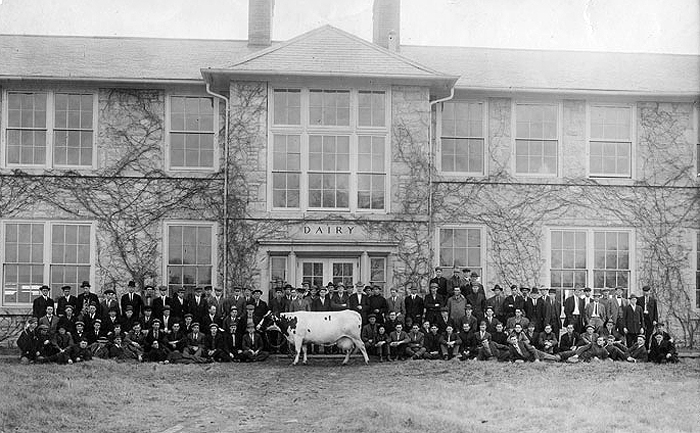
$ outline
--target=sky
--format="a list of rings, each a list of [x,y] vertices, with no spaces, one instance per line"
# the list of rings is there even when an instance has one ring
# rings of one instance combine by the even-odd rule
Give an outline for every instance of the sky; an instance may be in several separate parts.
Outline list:
[[[700,0],[401,0],[401,44],[600,51],[700,54]],[[247,39],[247,18],[248,0],[0,0],[0,34],[32,34],[223,39]],[[330,24],[371,41],[373,0],[276,0],[273,27],[273,40],[286,40],[324,24]]]

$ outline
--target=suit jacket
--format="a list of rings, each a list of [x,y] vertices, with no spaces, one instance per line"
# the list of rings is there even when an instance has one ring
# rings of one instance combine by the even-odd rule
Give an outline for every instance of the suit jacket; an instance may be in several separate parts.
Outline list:
[[[125,293],[127,294],[122,295],[120,303],[121,303],[121,309],[122,315],[125,315],[127,306],[132,306],[133,310],[133,317],[139,318],[143,308],[143,301],[140,295],[136,293],[133,293],[133,300],[130,300],[130,293]]]
[[[579,342],[580,338],[578,334],[574,331],[570,336],[568,332],[563,334],[560,338],[559,345],[559,351],[566,351],[571,350],[571,347],[575,346],[579,346]]]
[[[479,343],[476,338],[473,331],[465,332],[461,329],[458,335],[461,341],[461,351],[470,351],[472,355],[476,356],[476,351]]]
[[[446,298],[448,293],[448,289],[447,285],[448,281],[446,278],[441,276],[442,277],[436,277],[432,278],[429,282],[429,287],[435,282],[438,286],[437,294],[439,294],[444,298]]]
[[[269,307],[272,312],[275,316],[279,316],[279,314],[286,311],[286,303],[287,301],[285,297],[278,298],[273,296],[269,303]],[[227,311],[226,315],[230,314]],[[330,295],[329,298],[329,303],[330,301]]]
[[[46,299],[42,296],[38,296],[40,297],[35,298],[33,302],[32,315],[38,319],[46,315],[46,306],[54,306],[54,302],[52,298],[48,297],[48,295]]]
[[[569,321],[573,319],[573,314],[576,306],[578,303],[578,311],[580,316],[584,316],[584,305],[583,300],[579,298],[575,294],[565,299],[564,304],[564,313],[566,317]]]
[[[222,323],[220,317],[216,314],[212,320],[211,315],[207,314],[200,320],[200,328],[201,332],[207,335],[210,334],[210,326],[212,323],[217,325],[220,329],[222,327]]]
[[[377,317],[377,321],[381,323],[383,322],[385,314],[388,312],[388,306],[385,298],[381,295],[371,295],[368,300],[368,310],[367,314],[374,313]]]
[[[86,305],[88,306],[93,303],[95,303],[97,307],[97,313],[101,318],[101,307],[100,302],[98,296],[94,293],[87,293],[83,292],[77,296],[78,307],[81,311]]]
[[[486,305],[486,301],[484,295],[478,292],[474,293],[473,291],[468,294],[466,298],[468,303],[472,305],[473,309],[473,313],[475,317],[479,320],[483,319],[484,314],[484,310]]]
[[[403,297],[397,295],[395,299],[391,296],[386,299],[387,310],[387,314],[392,311],[396,312],[399,317],[403,318],[406,314],[405,305]]]
[[[416,295],[414,300],[412,295],[407,295],[404,300],[404,308],[406,313],[406,317],[410,317],[414,320],[417,318],[422,317],[424,309],[424,300],[420,296]]]
[[[111,308],[113,308],[117,310],[119,316],[119,303],[116,299],[109,301],[106,299],[102,301],[101,301],[99,309],[102,313],[101,317],[103,321],[110,317],[108,313]]]
[[[548,297],[545,301],[545,310],[544,325],[551,324],[553,332],[557,333],[561,328],[561,310],[562,308],[560,302],[553,301]]]
[[[187,298],[183,296],[182,299],[176,295],[170,299],[171,312],[171,316],[180,320],[184,320],[184,314],[189,313],[188,304]]]
[[[515,308],[519,309],[524,310],[525,299],[521,296],[508,295],[504,300],[503,308],[503,312],[506,318],[515,317]]]
[[[331,303],[330,296],[326,295],[323,299],[319,296],[315,297],[312,301],[311,306],[311,311],[331,311]]]
[[[541,298],[535,299],[531,298],[527,298],[525,302],[525,315],[530,321],[530,322],[535,324],[535,328],[539,331],[544,328],[545,315],[546,311],[545,301]]]
[[[76,296],[70,295],[69,298],[62,296],[57,299],[56,305],[56,314],[62,317],[65,313],[65,309],[67,305],[71,305],[73,308],[73,313],[77,315],[80,311],[78,308],[78,302]]]
[[[185,341],[185,347],[191,348],[195,347],[203,348],[205,334],[201,332],[196,335],[192,332],[186,336]]]
[[[419,331],[416,333],[410,332],[405,334],[408,340],[407,342],[409,346],[415,349],[425,346],[425,337],[426,335]],[[394,330],[393,334],[395,334],[397,338],[401,338]],[[396,340],[392,339],[392,341],[399,341],[401,340]],[[402,334],[404,333],[402,330]]]
[[[496,325],[500,323],[501,323],[495,316],[490,319],[488,317],[484,317],[483,319],[487,324],[487,328],[486,330],[490,333],[496,332]]]
[[[227,352],[231,353],[236,354],[238,350],[242,350],[242,339],[240,335],[234,334],[228,334],[224,334],[225,347]]]
[[[424,298],[424,307],[427,316],[429,312],[433,316],[440,314],[440,310],[446,303],[445,299],[442,295],[438,293],[434,296],[429,292]]]
[[[331,297],[331,307],[333,311],[337,311],[344,310],[349,308],[349,295],[345,292],[341,297],[338,293],[334,293]]]
[[[440,342],[441,334],[439,333],[434,334],[431,332],[424,336],[423,342],[423,346],[427,352],[440,352]]]
[[[369,296],[363,294],[359,300],[358,297],[358,293],[354,293],[348,297],[348,303],[349,309],[354,310],[360,313],[363,319],[363,322],[366,322],[368,313],[369,305]]]
[[[594,306],[595,302],[591,302],[586,306],[584,314],[585,322],[587,325],[590,321],[594,310]],[[600,318],[603,322],[607,321],[608,317],[606,307],[602,302],[598,302],[598,314]]]
[[[152,347],[154,341],[158,341],[159,348],[164,348],[168,346],[166,346],[167,340],[167,334],[161,330],[158,331],[158,336],[155,335],[153,329],[148,331],[145,339],[146,343],[145,350],[150,350]]]
[[[59,323],[60,319],[57,315],[52,315],[50,319],[45,315],[38,320],[38,324],[41,325],[47,325],[49,328],[49,334],[52,335],[57,332],[57,330]]]
[[[366,344],[372,344],[376,342],[376,338],[378,334],[379,325],[375,323],[374,325],[370,323],[363,326],[361,332],[361,337],[362,341]]]
[[[262,337],[259,333],[255,332],[252,337],[250,333],[246,332],[242,339],[242,350],[246,351],[249,350],[256,351],[262,349],[263,345]]]
[[[623,309],[623,317],[624,327],[627,328],[627,332],[633,334],[639,334],[644,325],[643,310],[639,305],[635,305],[633,309],[631,303]]]
[[[523,329],[523,330],[527,329],[530,322],[530,321],[527,317],[523,316],[518,320],[516,317],[510,317],[507,321],[506,325],[506,329],[510,330],[514,329],[515,324],[519,323]]]
[[[292,298],[292,300],[288,303],[286,307],[288,312],[305,311],[311,311],[311,307],[307,300],[298,296],[297,298]]]
[[[654,321],[658,322],[658,312],[657,301],[653,297],[649,296],[648,305],[646,305],[646,301],[644,296],[638,298],[638,304],[642,310],[645,318],[649,322],[647,326],[654,322]],[[645,315],[644,312],[646,306],[647,313]]]
[[[613,298],[609,299],[607,303],[608,308],[607,312],[611,320],[615,323],[617,323],[619,318],[623,315],[623,311],[625,306],[629,304],[628,300],[622,297],[620,299],[620,305],[618,305],[617,299],[614,295]]]
[[[206,350],[216,350],[227,351],[227,347],[225,339],[226,338],[225,334],[221,332],[217,332],[215,336],[210,334],[204,337],[204,346]]]
[[[190,313],[193,314],[193,321],[201,321],[204,316],[207,315],[208,305],[205,295],[202,294],[199,298],[199,303],[196,297],[193,293],[189,299],[188,302]]]
[[[171,305],[171,298],[166,296],[164,301],[163,297],[159,296],[158,297],[154,299],[152,309],[153,307],[153,315],[157,318],[162,318],[162,312],[165,305]]]
[[[502,295],[498,296],[493,296],[487,299],[486,300],[486,306],[491,306],[494,312],[494,316],[500,319],[504,314],[504,309],[505,297]]]
[[[520,354],[514,345],[509,344],[509,348],[510,358],[512,360],[522,359],[526,361],[534,361],[535,359],[534,348],[530,344],[523,341],[518,341],[517,346],[520,350]]]
[[[235,306],[239,316],[244,313],[246,302],[244,297],[240,296],[238,298],[232,297],[228,298],[226,302],[230,310],[230,306]],[[226,314],[229,314],[230,311],[227,311]]]
[[[408,334],[404,331],[399,332],[395,331],[390,334],[389,335],[389,341],[392,342],[408,343],[410,340]],[[422,336],[423,334],[419,332],[421,340],[421,345],[422,343]],[[419,337],[414,337],[416,338],[416,342]]]

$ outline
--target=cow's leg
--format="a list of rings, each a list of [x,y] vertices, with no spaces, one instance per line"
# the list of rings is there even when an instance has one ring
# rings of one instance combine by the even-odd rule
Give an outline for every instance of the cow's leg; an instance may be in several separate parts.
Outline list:
[[[363,356],[366,365],[367,363],[368,365],[369,359],[364,342],[360,339],[358,339],[354,342],[356,348],[360,347],[359,348]]]
[[[302,345],[300,340],[295,339],[294,343],[295,351],[295,357],[292,365],[297,365],[299,361],[300,353],[302,349]]]
[[[303,358],[303,362],[302,360],[303,365],[307,365],[307,359],[308,345],[306,345],[302,344]]]

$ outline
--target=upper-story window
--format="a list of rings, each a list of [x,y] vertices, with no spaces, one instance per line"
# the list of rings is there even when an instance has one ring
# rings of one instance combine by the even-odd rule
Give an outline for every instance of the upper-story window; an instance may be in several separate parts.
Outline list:
[[[388,147],[387,93],[379,90],[331,89],[273,89],[271,97],[273,106],[271,110],[270,181],[271,207],[275,209],[324,210],[354,211],[358,210],[381,211],[386,210],[386,195],[388,179]]]
[[[216,152],[215,139],[216,112],[213,98],[209,97],[189,96],[170,96],[169,165],[171,169],[213,169],[215,165]]]
[[[557,176],[558,158],[558,104],[517,103],[515,113],[516,121],[515,126],[515,174],[524,174]]]
[[[96,118],[96,95],[82,92],[59,92],[55,91],[25,92],[8,91],[6,95],[6,118],[4,130],[4,160],[6,166],[30,166],[52,168],[89,168],[93,166],[94,154],[94,141]]]
[[[632,106],[590,105],[589,174],[594,177],[631,177],[632,145]]]
[[[483,174],[484,168],[485,129],[484,122],[485,103],[481,102],[457,101],[443,102],[441,116],[440,129],[440,157],[441,171],[446,173],[475,174]]]

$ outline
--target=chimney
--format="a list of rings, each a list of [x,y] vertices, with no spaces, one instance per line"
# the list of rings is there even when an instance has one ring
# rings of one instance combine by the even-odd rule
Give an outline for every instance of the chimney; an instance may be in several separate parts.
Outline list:
[[[398,51],[400,46],[400,0],[374,0],[373,11],[373,43],[393,51]]]
[[[267,47],[271,45],[273,12],[274,6],[274,0],[249,0],[248,29],[248,46],[257,47]]]

